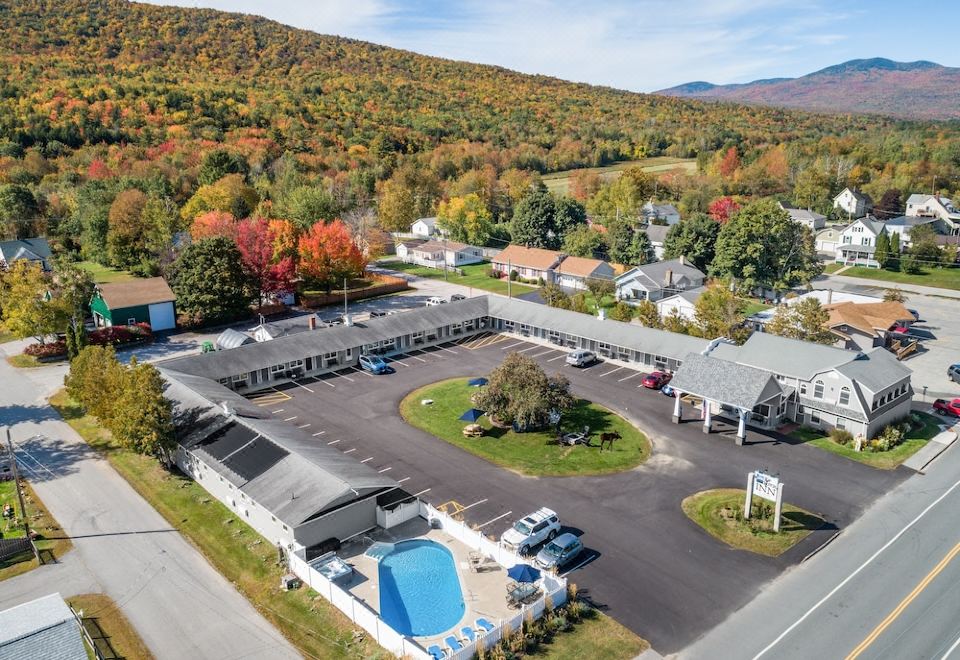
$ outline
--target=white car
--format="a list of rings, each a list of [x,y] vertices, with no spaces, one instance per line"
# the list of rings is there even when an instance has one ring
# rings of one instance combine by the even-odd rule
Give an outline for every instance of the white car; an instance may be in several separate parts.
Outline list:
[[[427,306],[434,306],[438,305],[445,304],[448,302],[446,300],[437,296],[435,296],[428,299],[425,304]]]
[[[517,552],[521,555],[528,555],[532,549],[545,541],[551,540],[559,534],[561,526],[557,513],[547,508],[541,508],[518,521],[501,536],[501,544],[509,550]]]

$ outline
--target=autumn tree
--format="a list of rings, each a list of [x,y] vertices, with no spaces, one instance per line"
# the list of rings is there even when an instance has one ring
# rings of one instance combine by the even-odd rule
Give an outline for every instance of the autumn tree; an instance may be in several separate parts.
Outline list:
[[[614,295],[616,287],[614,281],[610,279],[598,278],[593,277],[586,280],[586,284],[587,288],[593,296],[596,303],[597,307],[601,307],[604,298]]]
[[[193,242],[182,251],[176,261],[171,265],[168,278],[172,289],[176,296],[178,311],[187,318],[189,324],[204,324],[234,320],[247,315],[253,295],[248,276],[243,267],[242,256],[233,241],[224,237],[212,237]]]
[[[86,412],[96,417],[105,426],[109,428],[115,415],[121,412],[116,404],[123,394],[124,384],[124,368],[117,360],[113,346],[87,346],[81,350],[71,363],[69,372],[64,380],[67,392],[71,398],[83,406]]]
[[[657,328],[661,327],[661,321],[658,309],[655,303],[649,300],[645,299],[633,304],[634,314],[634,318],[638,320],[642,326],[652,328]]]
[[[574,171],[569,178],[569,194],[578,201],[585,202],[595,194],[600,188],[602,184],[602,179],[598,173],[589,169],[580,169]]]
[[[701,271],[706,272],[714,257],[716,241],[720,231],[720,224],[701,212],[683,217],[680,222],[670,227],[664,240],[664,259],[675,259],[683,256]]]
[[[779,336],[828,345],[836,343],[837,338],[829,329],[827,325],[830,315],[828,311],[824,309],[816,298],[805,298],[791,305],[780,305],[776,310],[772,319],[766,324],[765,331]]]
[[[726,224],[732,215],[740,209],[740,205],[731,197],[725,196],[715,200],[709,205],[708,214],[713,220],[721,224]]]
[[[381,226],[386,230],[396,232],[409,231],[411,226],[418,216],[416,202],[414,198],[414,193],[398,181],[388,180],[382,186],[379,197],[378,210],[378,215]]]
[[[47,337],[63,328],[67,313],[61,299],[51,296],[51,282],[38,263],[23,259],[14,262],[0,279],[0,303],[4,323],[7,329],[20,339],[34,337],[39,344],[44,344]]]
[[[195,241],[211,238],[220,237],[236,240],[238,225],[236,218],[231,213],[220,211],[209,211],[195,218],[191,224],[189,231],[191,238]]]
[[[605,251],[605,242],[603,234],[595,229],[587,225],[581,225],[568,232],[564,238],[562,246],[562,251],[568,255],[587,258],[594,258],[599,253]]]
[[[108,215],[107,250],[110,264],[121,269],[128,269],[137,264],[149,255],[146,249],[146,244],[149,232],[143,220],[143,214],[148,201],[147,195],[138,189],[128,189],[119,193],[111,204]]]
[[[719,162],[718,169],[720,175],[726,179],[732,179],[737,170],[740,168],[740,158],[736,147],[730,147],[724,154]]]
[[[562,375],[547,376],[543,369],[533,359],[512,351],[489,376],[488,384],[474,395],[476,406],[485,411],[499,423],[512,424],[518,431],[528,431],[545,428],[550,424],[551,413],[563,414],[574,406],[576,400],[571,393],[568,380]]]
[[[744,327],[746,303],[732,291],[729,286],[722,283],[717,283],[710,286],[699,296],[694,304],[695,310],[694,322],[697,335],[709,339],[725,337],[741,343],[748,337],[749,331]]]
[[[461,197],[454,197],[440,203],[437,212],[437,226],[441,228],[450,239],[478,246],[485,245],[489,239],[492,223],[491,213],[478,194],[470,193]]]
[[[553,282],[548,282],[538,290],[539,295],[546,305],[553,307],[564,309],[570,309],[570,296],[557,284]]]
[[[826,210],[829,206],[831,195],[831,180],[829,175],[819,167],[812,165],[797,174],[793,195],[794,201],[798,207],[812,209]]]
[[[275,239],[271,231],[272,222],[264,218],[249,218],[238,223],[236,245],[242,260],[242,265],[256,297],[259,311],[268,295],[293,292],[293,279],[295,275],[295,265],[293,257],[287,256],[276,257]]]
[[[33,233],[34,222],[39,214],[39,207],[36,199],[28,187],[18,184],[0,185],[0,230],[6,239],[30,237]]]
[[[874,207],[873,212],[879,220],[886,220],[900,215],[902,207],[901,194],[901,190],[894,188],[886,190]]]
[[[619,301],[610,309],[609,316],[610,319],[623,322],[630,322],[634,316],[634,308],[626,302]]]
[[[282,197],[276,207],[276,213],[281,217],[290,220],[301,230],[308,230],[314,223],[322,221],[329,221],[337,216],[339,210],[333,197],[323,186],[298,186]]]
[[[898,302],[904,305],[908,299],[901,288],[895,287],[889,289],[885,289],[883,296],[883,300],[889,302]]]
[[[249,216],[257,206],[259,199],[257,192],[245,182],[243,176],[239,174],[228,174],[212,184],[202,185],[181,209],[181,216],[185,221],[190,222],[197,217],[211,211],[219,211],[231,214],[234,218],[241,218]]]
[[[249,165],[242,155],[226,149],[219,148],[208,152],[203,158],[198,175],[198,182],[202,185],[211,185],[230,174],[236,174],[246,177],[249,172]]]
[[[172,402],[163,395],[164,381],[157,368],[148,363],[138,363],[134,356],[129,367],[123,368],[121,393],[115,402],[115,411],[110,429],[115,440],[123,447],[139,454],[152,456],[167,463],[175,446],[174,427],[172,417]]]
[[[334,284],[341,282],[345,278],[354,277],[361,274],[366,265],[365,258],[354,242],[346,225],[340,219],[326,224],[319,223],[312,226],[309,231],[300,236],[298,243],[299,271],[302,276],[325,288],[328,294]]]

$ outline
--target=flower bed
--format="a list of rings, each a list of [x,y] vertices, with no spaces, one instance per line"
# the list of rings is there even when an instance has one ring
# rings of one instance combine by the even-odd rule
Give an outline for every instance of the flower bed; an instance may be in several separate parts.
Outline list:
[[[63,340],[54,341],[43,344],[35,343],[25,347],[23,353],[29,356],[35,357],[39,359],[46,359],[62,357],[66,355],[66,346]]]
[[[140,323],[130,326],[113,326],[100,328],[89,333],[88,338],[88,343],[92,345],[104,346],[108,345],[117,346],[138,342],[142,342],[152,338],[152,333],[149,324],[145,323]]]

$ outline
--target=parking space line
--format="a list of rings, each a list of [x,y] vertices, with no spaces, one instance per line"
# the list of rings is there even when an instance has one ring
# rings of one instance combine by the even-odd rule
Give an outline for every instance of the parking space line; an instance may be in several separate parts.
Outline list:
[[[414,359],[418,360],[424,363],[428,362],[427,361],[417,356],[412,354],[412,351],[411,353],[403,354],[406,357],[410,357]]]
[[[561,354],[555,357],[549,359],[548,362],[552,362],[556,360],[564,358],[566,355],[566,353],[561,353]]]
[[[554,352],[555,349],[549,349],[545,351],[544,352],[532,355],[531,357],[536,358],[544,356]]]
[[[374,457],[370,456],[372,457],[369,457],[360,461],[360,463],[366,463],[372,460],[373,460]]]
[[[540,348],[542,348],[542,346],[535,344],[523,349],[520,349],[516,352],[520,353],[524,353],[528,351],[534,350]]]
[[[312,436],[315,437],[322,435],[326,433],[326,431],[318,431],[320,432],[313,433]]]
[[[341,442],[342,439],[338,439],[328,442],[328,445],[333,445],[338,443]]]
[[[283,421],[288,422],[297,419],[297,417],[296,415],[284,419]]]
[[[461,509],[456,513],[461,513],[471,508],[484,503],[488,501],[488,498],[485,498],[466,506]]]
[[[340,373],[334,372],[337,377],[344,378],[351,382],[355,382],[353,378],[350,378],[350,377]]]
[[[316,378],[317,382],[321,382],[326,385],[331,386],[329,387],[334,388],[337,387],[328,381],[329,380],[323,379],[317,379]]]
[[[306,390],[311,393],[314,393],[314,390],[299,383],[295,380],[291,381],[296,385]]]
[[[397,481],[398,484],[403,483],[411,479],[409,478],[411,477],[405,477]]]
[[[390,359],[389,361],[388,359],[388,364],[395,364],[407,367],[410,366],[404,362],[400,360]]]
[[[602,378],[608,375],[612,374],[625,368],[621,366],[599,375],[597,377]]]
[[[432,488],[427,488],[411,496],[415,498],[420,496],[432,490]]]
[[[521,341],[517,342],[514,342],[516,343],[503,347],[501,347],[501,350],[509,350],[509,349],[522,344],[524,344],[527,342]]]
[[[589,562],[593,558],[589,556],[586,558],[577,565],[564,571],[560,577],[563,577],[567,575],[580,568]]]
[[[278,409],[270,412],[274,413],[272,414],[277,414],[285,411],[283,410],[285,409]]]
[[[511,510],[494,518],[483,523],[477,526],[475,529],[480,529],[509,515],[513,512]]]
[[[436,346],[441,350],[443,350],[453,354],[456,355],[459,353],[443,346]]]
[[[622,382],[628,380],[637,376],[641,375],[641,372],[636,372],[626,377],[618,380],[618,382]]]
[[[378,473],[382,473],[392,470],[392,466],[381,469],[381,470],[378,471]]]
[[[310,427],[312,425],[309,423],[305,423],[307,424],[300,425],[296,428],[302,429]]]
[[[369,377],[373,378],[374,376],[363,370],[353,366],[350,367],[350,369],[357,372]]]
[[[357,448],[352,448],[343,452],[345,454],[351,453],[357,450],[355,449]]]

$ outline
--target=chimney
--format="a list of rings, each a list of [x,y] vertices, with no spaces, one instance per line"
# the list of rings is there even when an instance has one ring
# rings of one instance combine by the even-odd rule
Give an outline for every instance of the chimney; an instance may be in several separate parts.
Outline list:
[[[679,259],[679,263],[682,265],[686,265],[685,255],[680,255]]]
[[[316,324],[317,320],[315,315],[311,314],[308,318],[308,326],[309,330],[315,330],[316,328]]]
[[[828,289],[827,292],[827,303],[828,305],[832,303],[832,299],[833,293],[832,289]]]
[[[667,269],[665,275],[666,287],[672,287],[673,283],[673,269]]]

